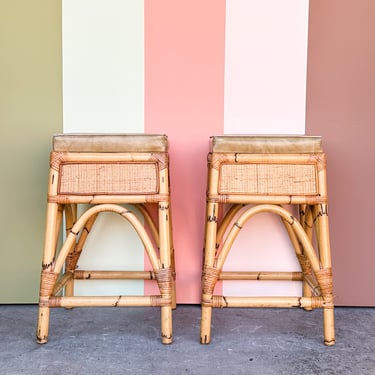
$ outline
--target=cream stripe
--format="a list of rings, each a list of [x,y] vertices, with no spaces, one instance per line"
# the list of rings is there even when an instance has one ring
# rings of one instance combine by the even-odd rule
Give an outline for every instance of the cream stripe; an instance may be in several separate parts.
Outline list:
[[[105,133],[144,133],[144,6],[143,1],[102,0],[62,0],[63,18],[63,98],[64,132]],[[78,265],[83,269],[143,269],[144,259],[143,247],[129,224],[121,218],[112,214],[105,214],[99,217],[88,240],[86,248]],[[104,282],[98,281],[77,281],[76,293],[84,295],[93,294],[124,294],[129,287],[133,294],[143,294],[143,281],[116,281],[108,280]]]
[[[63,98],[64,132],[143,132],[144,126],[144,11],[143,1],[102,0],[63,0]]]

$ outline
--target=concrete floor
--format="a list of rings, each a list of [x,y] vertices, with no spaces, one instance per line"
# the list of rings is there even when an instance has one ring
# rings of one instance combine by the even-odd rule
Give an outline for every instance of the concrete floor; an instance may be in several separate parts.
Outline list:
[[[223,374],[260,374],[264,375],[301,374],[347,374],[360,375],[375,374],[375,308],[335,308],[336,330],[336,346],[324,347],[322,333],[322,310],[308,312],[298,309],[215,309],[213,316],[212,341],[210,345],[199,345],[200,306],[181,305],[173,312],[174,343],[170,345],[161,345],[159,325],[160,314],[158,308],[76,308],[72,310],[54,309],[51,313],[49,343],[40,346],[35,340],[37,305],[0,305],[0,375],[45,373],[49,375],[68,374]]]

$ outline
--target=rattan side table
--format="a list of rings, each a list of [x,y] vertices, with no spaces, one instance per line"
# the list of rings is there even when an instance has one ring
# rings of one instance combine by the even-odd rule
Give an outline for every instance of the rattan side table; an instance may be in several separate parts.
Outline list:
[[[202,289],[201,344],[208,344],[211,339],[212,308],[221,307],[299,307],[309,310],[316,308],[323,308],[324,336],[324,343],[329,346],[335,344],[333,289],[328,218],[328,201],[326,183],[326,156],[323,151],[321,137],[297,136],[214,136],[211,140],[211,148],[208,158],[208,176],[204,260],[202,275]],[[292,243],[302,272],[269,272],[265,271],[253,272],[223,272],[223,266],[227,256],[239,232],[253,216],[263,212],[268,212],[277,215],[283,223]],[[264,297],[246,296],[235,297],[219,295],[213,295],[215,286],[218,280],[299,280],[303,282],[303,296]],[[287,208],[298,205],[299,219],[295,218]]]
[[[53,137],[53,150],[50,156],[50,169],[48,185],[48,198],[46,220],[45,244],[41,271],[37,343],[46,343],[48,339],[50,308],[58,307],[129,306],[155,306],[161,308],[161,337],[164,344],[172,343],[172,310],[175,306],[174,260],[170,207],[168,139],[166,135],[125,134],[62,134]],[[86,240],[97,217],[105,211],[120,215],[131,224],[142,242],[152,267],[150,271],[141,270],[137,271],[126,270],[110,271],[77,269],[77,264]],[[125,295],[103,296],[74,296],[74,283],[74,279],[155,279],[160,289],[160,295],[142,296]],[[149,229],[147,230],[139,218],[128,208],[127,204],[136,206],[143,215]],[[58,250],[58,240],[64,216],[66,225],[66,239]],[[77,215],[77,207],[81,204],[86,204],[82,214]],[[157,211],[156,220],[152,217],[151,210]]]

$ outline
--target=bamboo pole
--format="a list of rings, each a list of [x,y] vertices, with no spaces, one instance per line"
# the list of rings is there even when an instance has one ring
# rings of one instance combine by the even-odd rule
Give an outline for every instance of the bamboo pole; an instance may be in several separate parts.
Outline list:
[[[234,272],[226,271],[222,271],[219,276],[219,280],[257,280],[261,281],[264,280],[287,281],[303,281],[303,274],[300,272],[248,272],[232,271]]]
[[[161,296],[76,296],[72,297],[50,297],[49,302],[50,307],[97,307],[130,307],[128,306],[137,307],[160,307],[171,302],[163,300]]]
[[[75,270],[74,273],[74,279],[79,280],[126,280],[124,279],[133,280],[141,279],[144,280],[156,280],[155,271],[111,271],[79,270]]]
[[[243,203],[238,205],[232,205],[221,221],[219,227],[217,231],[216,240],[216,246],[218,247],[222,240],[226,231],[227,230],[230,223],[238,212],[244,207]]]
[[[102,152],[98,153],[94,152],[65,152],[60,154],[59,161],[61,164],[66,163],[74,164],[91,163],[99,162],[102,163],[126,163],[126,162],[146,164],[147,163],[158,163],[159,159],[155,155],[157,154],[151,153],[146,153],[138,152],[134,153],[106,152]],[[163,155],[163,153],[159,153],[161,154],[156,155]]]
[[[149,212],[145,206],[144,204],[135,204],[134,206],[139,210],[144,218],[150,229],[153,238],[158,248],[160,247],[160,242],[159,238],[158,227],[152,218]]]
[[[322,196],[314,195],[268,195],[246,194],[245,196],[238,194],[218,194],[216,195],[210,195],[208,199],[212,202],[226,203],[243,204],[273,204],[277,205],[300,204],[313,204],[326,203],[328,198]]]
[[[224,243],[221,251],[217,260],[217,268],[222,269],[226,258],[233,243],[240,231],[248,220],[255,215],[262,212],[270,212],[278,215],[287,221],[292,225],[295,232],[305,250],[314,270],[319,270],[320,268],[319,260],[318,260],[310,242],[298,221],[291,217],[290,213],[285,209],[279,206],[273,205],[267,205],[265,204],[252,207],[246,210],[232,227]]]
[[[257,308],[285,308],[300,307],[304,308],[306,307],[310,308],[321,307],[323,301],[323,297],[316,297],[312,298],[306,297],[281,297],[277,296],[273,297],[253,297],[217,296],[213,296],[213,307],[218,307],[222,308],[229,307],[236,307],[243,308],[248,307]]]
[[[65,194],[67,195],[49,196],[47,201],[54,203],[66,204],[74,202],[78,204],[113,204],[114,201],[118,204],[122,204],[151,203],[156,203],[160,201],[164,201],[169,199],[168,195],[158,193],[160,194],[152,194],[146,195],[142,194],[126,195],[120,195],[114,200],[113,195],[101,194],[90,195],[90,194],[83,195]]]
[[[159,269],[159,261],[152,244],[143,226],[135,215],[131,212],[116,204],[104,204],[102,205],[97,205],[90,208],[79,218],[68,235],[64,244],[60,251],[58,258],[56,260],[55,269],[57,273],[59,273],[72,245],[75,240],[75,238],[82,229],[92,215],[102,212],[114,212],[119,214],[128,220],[133,226],[144,245],[154,270]]]

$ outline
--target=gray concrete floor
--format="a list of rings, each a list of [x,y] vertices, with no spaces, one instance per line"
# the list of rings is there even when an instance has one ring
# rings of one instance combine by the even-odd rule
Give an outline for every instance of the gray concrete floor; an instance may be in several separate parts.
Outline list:
[[[37,305],[0,305],[0,375],[45,373],[49,375],[66,374],[258,374],[266,375],[281,374],[347,374],[360,375],[375,374],[375,308],[335,308],[336,332],[336,346],[324,347],[322,329],[322,311],[318,309],[311,312],[295,309],[215,309],[213,316],[212,341],[210,345],[200,345],[199,340],[200,306],[179,305],[173,314],[174,342],[170,345],[161,345],[159,323],[160,313],[158,308],[76,308],[71,310],[55,309],[51,311],[49,342],[40,346],[35,340]]]

